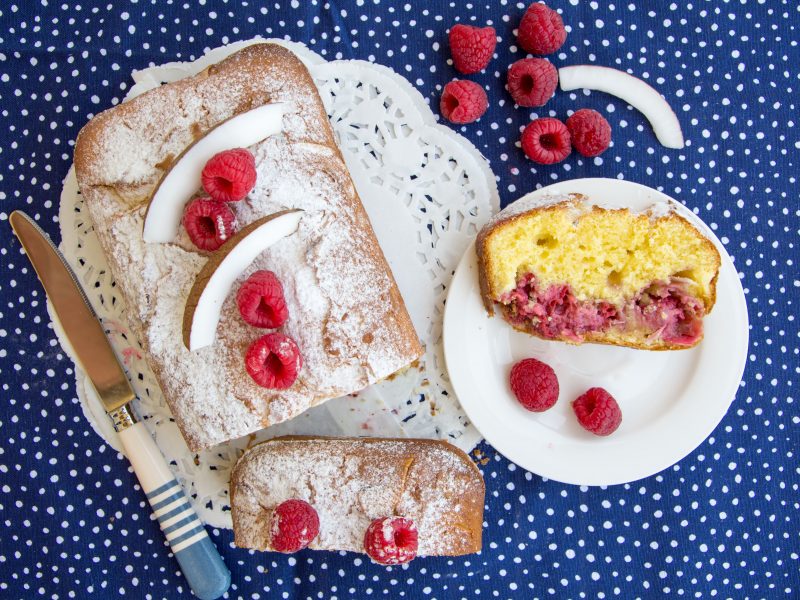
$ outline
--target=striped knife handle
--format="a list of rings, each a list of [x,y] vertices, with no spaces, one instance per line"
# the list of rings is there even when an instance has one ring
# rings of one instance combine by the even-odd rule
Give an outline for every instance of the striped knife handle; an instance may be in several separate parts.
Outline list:
[[[119,431],[120,439],[142,487],[188,583],[194,594],[202,600],[211,600],[223,595],[230,585],[231,575],[188,500],[182,488],[167,465],[161,453],[143,424],[139,422]]]

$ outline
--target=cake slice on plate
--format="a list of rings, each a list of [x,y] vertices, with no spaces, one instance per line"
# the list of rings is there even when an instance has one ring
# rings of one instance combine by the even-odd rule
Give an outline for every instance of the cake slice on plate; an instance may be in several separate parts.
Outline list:
[[[517,201],[499,213],[480,232],[476,243],[481,291],[485,307],[491,315],[497,305],[504,319],[517,329],[545,339],[574,343],[593,342],[655,350],[685,349],[695,346],[703,337],[703,317],[713,309],[721,259],[715,245],[683,217],[671,210],[659,214],[598,207],[581,195],[573,194],[563,197]]]

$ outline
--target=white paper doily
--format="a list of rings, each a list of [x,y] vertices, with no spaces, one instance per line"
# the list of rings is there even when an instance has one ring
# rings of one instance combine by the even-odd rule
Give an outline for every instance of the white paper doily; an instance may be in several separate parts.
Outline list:
[[[72,169],[65,181],[60,204],[61,248],[81,281],[131,379],[139,398],[135,407],[189,495],[199,515],[212,526],[231,528],[227,488],[231,466],[248,443],[284,434],[405,436],[446,439],[467,452],[479,442],[481,436],[468,422],[453,393],[445,369],[442,340],[442,318],[447,287],[458,261],[478,230],[498,208],[499,201],[495,179],[486,162],[470,142],[447,127],[439,125],[423,97],[406,80],[388,68],[362,61],[326,61],[302,45],[280,40],[268,40],[288,47],[306,63],[317,85],[352,176],[426,351],[417,368],[408,369],[404,374],[372,386],[356,395],[330,401],[288,422],[197,454],[189,452],[136,341],[125,324],[125,311],[83,206]],[[172,63],[135,72],[128,99],[164,83],[192,75],[255,40],[213,49],[194,63]],[[119,442],[93,390],[81,371],[76,368],[77,393],[93,427],[113,448],[120,450]]]

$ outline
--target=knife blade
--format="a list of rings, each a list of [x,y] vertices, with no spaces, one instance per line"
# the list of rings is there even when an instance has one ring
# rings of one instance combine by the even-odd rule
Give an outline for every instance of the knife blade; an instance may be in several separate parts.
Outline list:
[[[93,385],[120,438],[121,443],[186,579],[195,595],[204,600],[220,597],[230,586],[230,573],[210,538],[146,428],[136,418],[130,403],[136,396],[83,289],[68,263],[49,238],[29,216],[20,211],[13,211],[8,220],[33,266],[65,334],[73,348],[76,360]]]

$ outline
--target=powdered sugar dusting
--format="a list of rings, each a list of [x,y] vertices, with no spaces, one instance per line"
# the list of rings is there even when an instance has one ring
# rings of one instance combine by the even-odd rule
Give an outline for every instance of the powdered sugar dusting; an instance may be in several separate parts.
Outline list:
[[[382,522],[382,535],[385,541],[389,542],[393,540],[394,528],[393,528],[391,520],[387,519]]]
[[[542,195],[536,192],[531,192],[513,202],[492,217],[488,222],[484,229],[490,228],[500,222],[510,218],[533,210],[540,209],[568,202],[572,204],[576,217],[595,206],[609,208],[602,198],[589,197],[582,194],[566,193],[559,193],[555,192]],[[663,217],[667,215],[675,209],[667,202],[655,201],[641,212],[648,214],[652,219]]]
[[[219,401],[227,395],[227,382],[224,370],[208,367],[217,361],[213,347],[205,348],[195,352],[186,351],[182,341],[182,317],[185,304],[195,276],[204,263],[203,257],[170,244],[144,244],[140,234],[143,223],[143,209],[119,216],[114,222],[109,233],[116,243],[115,260],[124,260],[138,269],[140,277],[116,278],[126,298],[137,298],[136,302],[128,302],[126,306],[139,308],[138,315],[132,315],[129,320],[151,356],[159,356],[159,364],[169,365],[160,370],[161,387],[186,437],[190,439],[207,439],[209,430],[233,437],[238,437],[238,428],[260,428],[260,419],[240,403]]]
[[[569,194],[556,194],[540,196],[533,192],[524,196],[510,204],[491,218],[484,227],[485,231],[500,222],[513,217],[535,209],[543,208],[570,201],[576,201],[576,196]]]
[[[224,72],[218,75],[215,66],[210,74],[206,73],[157,88],[98,116],[88,128],[94,147],[80,173],[81,184],[119,186],[152,183],[160,177],[165,167],[197,138],[204,131],[244,110],[270,102],[285,102],[283,127],[292,140],[316,140],[327,144],[334,142],[329,126],[316,117],[313,109],[320,104],[316,97],[310,97],[305,85],[291,85],[290,79],[298,67],[284,64],[279,60],[260,62],[256,73],[248,57],[266,47],[279,54],[287,52],[273,45],[251,47],[229,58]],[[143,114],[147,116],[146,124],[140,121]]]
[[[419,443],[415,440],[277,439],[258,445],[246,452],[237,464],[232,475],[234,529],[238,546],[264,550],[270,549],[267,523],[272,510],[283,501],[293,498],[305,500],[315,508],[320,517],[320,534],[309,546],[318,549],[334,549],[362,552],[365,532],[374,519],[389,516],[402,516],[413,520],[419,532],[418,555],[448,555],[476,551],[480,546],[484,489],[480,474],[467,458],[445,443]]]

